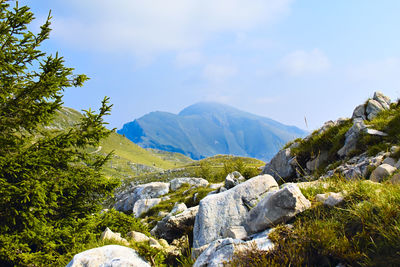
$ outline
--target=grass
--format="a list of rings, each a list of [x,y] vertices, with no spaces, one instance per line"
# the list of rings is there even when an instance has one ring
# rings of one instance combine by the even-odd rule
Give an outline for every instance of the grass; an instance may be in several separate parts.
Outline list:
[[[389,135],[385,137],[366,135],[368,134],[362,134],[357,144],[358,150],[363,151],[367,151],[370,156],[374,156],[381,151],[389,151],[391,146],[400,144],[400,101],[391,105],[391,109],[380,112],[377,117],[370,121],[366,121],[366,123],[369,127],[383,132]]]
[[[163,218],[158,216],[159,211],[170,212],[176,203],[184,203],[188,208],[196,206],[199,204],[200,200],[204,198],[210,192],[215,190],[208,187],[192,187],[188,184],[184,184],[184,185],[175,191],[170,193],[166,195],[170,199],[162,201],[157,205],[153,207],[145,213],[140,216],[143,218],[145,218],[147,223],[149,223],[149,227],[151,228],[155,226],[156,222]]]
[[[353,266],[399,266],[400,262],[400,208],[400,185],[378,184],[367,181],[349,181],[339,178],[327,180],[325,186],[321,185],[314,188],[302,189],[303,194],[312,201],[312,208],[297,216],[292,222],[292,230],[282,224],[269,236],[277,246],[271,252],[249,251],[237,254],[231,266],[333,266],[341,263]],[[314,200],[315,194],[330,192],[346,191],[345,200],[337,207],[327,207]]]
[[[213,183],[223,182],[229,172],[238,171],[247,179],[255,176],[260,173],[259,167],[264,166],[264,162],[253,158],[232,156],[230,155],[218,155],[197,161],[178,168],[165,171],[150,173],[146,173],[126,179],[124,182],[125,186],[129,186],[133,182],[140,184],[158,181],[167,182],[175,178],[184,177],[198,177],[203,178]]]
[[[328,152],[328,158],[325,163],[324,161],[317,172],[323,172],[325,168],[330,164],[334,163],[339,159],[337,155],[337,151],[344,145],[345,137],[345,133],[349,130],[352,125],[352,121],[350,119],[340,124],[331,127],[324,132],[319,134],[316,130],[309,139],[303,139],[299,141],[299,146],[291,150],[292,154],[295,155],[298,163],[302,169],[306,169],[306,163],[315,157],[317,157],[323,152]]]
[[[106,154],[113,152],[113,155],[111,159],[104,167],[103,172],[106,176],[111,177],[118,178],[122,180],[128,178],[137,176],[146,173],[175,168],[183,166],[193,162],[190,158],[178,153],[165,152],[154,150],[147,150],[140,147],[123,136],[113,132],[109,137],[101,141],[100,145],[96,148],[92,148],[90,152]],[[82,117],[81,113],[71,108],[63,107],[57,114],[57,115],[53,121],[46,129],[53,130],[63,130],[74,126]]]

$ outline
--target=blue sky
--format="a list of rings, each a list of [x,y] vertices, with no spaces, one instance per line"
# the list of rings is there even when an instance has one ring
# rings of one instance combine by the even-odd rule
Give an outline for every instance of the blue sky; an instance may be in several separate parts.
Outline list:
[[[297,1],[283,0],[69,0],[19,1],[31,7],[37,18],[34,24],[35,29],[44,21],[51,8],[53,19],[51,39],[42,47],[49,53],[58,52],[65,57],[68,66],[74,67],[77,73],[86,73],[91,79],[83,88],[69,89],[64,96],[65,105],[77,109],[97,108],[103,96],[109,96],[114,106],[112,114],[108,119],[110,126],[119,128],[125,123],[152,111],[158,110],[176,113],[187,106],[200,101],[215,101],[231,105],[237,108],[309,130],[319,127],[325,121],[350,116],[354,107],[364,101],[378,89],[395,100],[400,96],[400,15],[400,1],[346,0],[325,1],[317,0]],[[308,129],[303,118],[307,117]]]

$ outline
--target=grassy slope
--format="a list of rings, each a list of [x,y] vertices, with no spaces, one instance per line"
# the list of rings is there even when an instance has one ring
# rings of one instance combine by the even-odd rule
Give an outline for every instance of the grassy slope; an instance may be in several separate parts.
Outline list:
[[[150,151],[143,149],[126,138],[116,133],[112,133],[109,137],[100,143],[100,148],[93,148],[92,151],[98,151],[98,153],[110,153],[112,150],[114,154],[110,162],[107,163],[104,169],[105,174],[110,176],[122,178],[137,176],[138,168],[133,163],[145,165],[151,167],[147,170],[143,170],[139,172],[152,171],[160,169],[167,169],[179,167],[189,162],[192,162],[192,160],[178,153],[169,153],[163,156],[158,152]],[[63,107],[53,122],[48,128],[65,129],[72,126],[78,122],[82,115],[77,111],[71,108]]]

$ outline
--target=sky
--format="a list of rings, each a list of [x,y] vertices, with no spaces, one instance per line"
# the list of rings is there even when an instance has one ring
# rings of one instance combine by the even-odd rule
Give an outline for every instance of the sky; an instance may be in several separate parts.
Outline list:
[[[115,0],[24,0],[18,2],[30,6],[36,18],[32,25],[32,31],[37,31],[51,10],[53,32],[42,47],[49,54],[59,53],[65,58],[67,66],[75,68],[75,73],[84,73],[91,78],[83,88],[70,88],[65,91],[64,100],[65,105],[79,110],[91,108],[96,110],[104,96],[109,96],[114,107],[108,119],[109,127],[121,128],[123,124],[153,111],[163,111],[175,113],[192,104],[202,101],[212,101],[227,104],[237,108],[311,131],[321,126],[326,121],[344,117],[350,117],[355,106],[362,103],[376,91],[380,91],[395,100],[400,96],[400,0],[338,0],[332,1],[310,0]]]

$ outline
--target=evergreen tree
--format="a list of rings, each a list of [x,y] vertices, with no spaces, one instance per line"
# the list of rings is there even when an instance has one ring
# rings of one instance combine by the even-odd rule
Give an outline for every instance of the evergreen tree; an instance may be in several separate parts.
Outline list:
[[[33,266],[40,265],[38,258],[44,258],[41,262],[51,262],[59,254],[63,254],[67,248],[62,247],[62,243],[72,239],[71,233],[77,221],[101,210],[101,204],[111,193],[118,184],[115,180],[108,179],[101,174],[101,168],[109,156],[101,156],[87,152],[87,148],[97,146],[100,140],[111,132],[104,127],[103,116],[109,113],[111,108],[106,97],[98,114],[88,110],[79,124],[65,131],[45,130],[45,126],[50,124],[57,111],[61,109],[63,92],[66,88],[80,86],[88,79],[85,75],[74,75],[72,68],[65,67],[63,58],[59,55],[49,56],[40,49],[40,45],[50,36],[50,15],[38,34],[31,33],[27,27],[35,18],[27,6],[19,7],[17,3],[0,0],[0,178],[0,266],[29,265]]]

